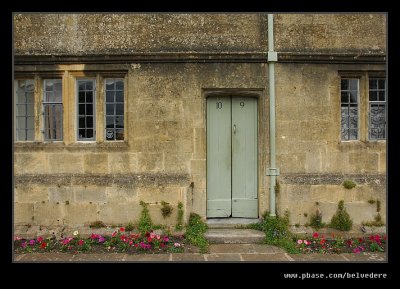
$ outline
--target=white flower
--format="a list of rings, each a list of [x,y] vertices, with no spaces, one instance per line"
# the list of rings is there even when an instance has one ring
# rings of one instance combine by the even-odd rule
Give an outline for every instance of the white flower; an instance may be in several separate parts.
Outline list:
[[[75,236],[76,236],[80,233],[78,231],[74,231],[73,234]]]
[[[178,243],[174,243],[175,248],[176,247],[180,247],[181,245]]]

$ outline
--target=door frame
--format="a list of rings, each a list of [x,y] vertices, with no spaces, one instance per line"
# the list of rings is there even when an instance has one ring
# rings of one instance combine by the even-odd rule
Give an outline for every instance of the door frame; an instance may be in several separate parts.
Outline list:
[[[263,211],[267,209],[268,201],[261,198],[267,198],[268,194],[262,192],[267,190],[266,178],[264,173],[269,162],[269,149],[267,141],[269,137],[268,115],[269,101],[265,96],[265,92],[264,89],[237,89],[233,88],[223,89],[209,89],[205,88],[203,91],[203,110],[205,133],[204,138],[204,144],[206,148],[206,164],[207,162],[207,98],[210,97],[222,96],[237,97],[251,97],[257,99],[257,127],[258,131],[257,140],[257,162],[258,180],[257,184],[258,212],[258,217],[260,217]],[[204,205],[204,215],[207,219],[207,172],[205,172],[205,179],[206,185],[204,197],[202,201]]]

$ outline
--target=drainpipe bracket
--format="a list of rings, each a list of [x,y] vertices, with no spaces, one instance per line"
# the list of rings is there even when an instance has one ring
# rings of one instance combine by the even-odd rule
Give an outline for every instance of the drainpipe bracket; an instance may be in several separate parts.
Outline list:
[[[278,60],[278,56],[277,52],[273,51],[268,51],[268,56],[267,54],[268,60],[268,62],[277,62]]]
[[[279,176],[280,174],[279,168],[268,168],[267,171],[266,175],[269,176]]]

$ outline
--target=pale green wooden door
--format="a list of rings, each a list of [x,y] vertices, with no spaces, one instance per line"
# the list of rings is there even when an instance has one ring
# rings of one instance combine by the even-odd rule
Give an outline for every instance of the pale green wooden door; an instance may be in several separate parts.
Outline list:
[[[232,102],[232,217],[258,218],[257,183],[257,98],[232,97]]]
[[[253,98],[225,97],[211,97],[207,99],[207,217],[239,217],[258,218],[257,192],[257,99]]]
[[[231,217],[231,152],[231,97],[213,97],[207,99],[207,217]]]

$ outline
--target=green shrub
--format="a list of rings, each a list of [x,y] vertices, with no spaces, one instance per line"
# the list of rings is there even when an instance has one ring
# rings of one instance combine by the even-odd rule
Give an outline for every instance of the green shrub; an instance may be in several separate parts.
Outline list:
[[[274,217],[270,216],[268,211],[263,214],[263,220],[259,223],[249,225],[250,228],[262,231],[265,233],[265,243],[271,245],[278,246],[284,248],[287,252],[292,253],[298,253],[299,251],[296,247],[293,241],[293,237],[288,228],[289,224],[289,213],[290,212],[286,211],[283,217],[278,216]]]
[[[134,230],[135,228],[134,224],[131,222],[129,222],[125,228],[125,230],[129,232]]]
[[[199,247],[201,253],[203,253],[207,252],[208,248],[208,242],[204,235],[207,229],[207,224],[204,223],[199,215],[194,213],[191,213],[189,217],[188,225],[186,229],[185,236],[186,241],[191,244],[195,246]]]
[[[140,217],[138,223],[138,228],[141,233],[144,234],[147,232],[151,231],[153,227],[153,225],[148,208],[146,203],[142,201],[140,201],[140,205],[142,206],[142,209]]]
[[[353,222],[349,215],[344,206],[344,201],[340,200],[338,204],[338,206],[337,210],[335,214],[332,218],[331,220],[330,227],[343,231],[349,231],[352,227]]]
[[[356,183],[354,181],[350,180],[346,180],[343,182],[343,186],[347,189],[351,189],[355,187],[356,187]]]
[[[311,226],[313,228],[318,230],[319,229],[325,227],[325,223],[322,222],[322,214],[319,209],[317,209],[315,214],[312,214],[310,217],[310,221],[309,226]]]
[[[381,203],[379,199],[377,199],[376,202],[376,211],[379,213],[381,209]]]
[[[91,228],[99,228],[106,227],[106,225],[101,221],[94,221],[96,222],[92,222],[89,226]]]
[[[181,231],[183,228],[183,217],[184,213],[183,208],[183,204],[184,203],[180,202],[178,204],[177,222],[176,228],[175,226],[176,231]]]
[[[173,211],[173,207],[168,203],[164,201],[161,201],[161,206],[162,204],[161,210],[163,218],[165,218],[171,215],[172,211]]]

